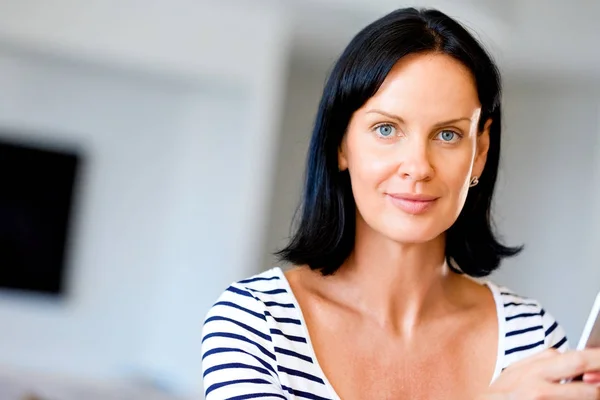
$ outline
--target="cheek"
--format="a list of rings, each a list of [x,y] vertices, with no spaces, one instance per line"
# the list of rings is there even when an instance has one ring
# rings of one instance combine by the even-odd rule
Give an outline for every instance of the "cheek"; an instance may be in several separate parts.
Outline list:
[[[437,175],[454,188],[463,186],[469,179],[473,164],[472,159],[455,157],[450,161],[443,163],[441,167],[437,169]]]
[[[348,167],[352,179],[353,185],[359,186],[364,189],[374,190],[372,188],[377,188],[393,174],[398,166],[394,162],[394,157],[390,152],[380,148],[375,148],[367,142],[359,143],[358,141],[352,144],[354,149],[360,149],[360,151],[350,152],[348,160]]]
[[[443,157],[440,157],[436,171],[437,178],[444,184],[452,199],[460,204],[464,203],[469,187],[473,165],[473,151],[466,148],[463,154],[448,154]]]

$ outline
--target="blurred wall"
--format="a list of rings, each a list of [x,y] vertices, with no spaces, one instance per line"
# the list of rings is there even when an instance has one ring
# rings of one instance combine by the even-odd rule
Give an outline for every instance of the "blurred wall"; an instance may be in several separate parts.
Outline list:
[[[270,202],[270,211],[266,218],[268,226],[264,259],[260,269],[268,268],[281,265],[272,253],[282,248],[286,245],[291,232],[291,221],[299,204],[304,176],[304,167],[313,124],[326,76],[325,71],[306,64],[300,59],[294,59],[290,64],[290,69],[287,78],[283,113],[279,128],[279,144],[277,150],[277,160],[273,190]]]
[[[598,170],[600,163],[600,84],[596,81],[582,81],[574,77],[558,77],[552,80],[541,81],[534,79],[509,79],[505,88],[504,108],[505,112],[502,167],[496,202],[496,215],[500,230],[511,244],[525,244],[526,248],[521,255],[504,263],[496,279],[516,290],[540,300],[566,328],[572,345],[576,345],[596,293],[600,290],[600,265],[594,252],[600,243],[600,225],[593,218],[600,210]]]
[[[227,284],[256,270],[262,256],[262,222],[267,212],[266,201],[270,188],[273,153],[287,58],[287,31],[285,17],[275,8],[255,10],[229,2],[140,2],[132,0],[116,4],[99,1],[80,2],[64,0],[51,3],[29,0],[18,2],[3,2],[0,17],[0,130],[21,141],[80,147],[86,156],[70,255],[69,295],[60,301],[8,293],[0,295],[0,319],[5,327],[0,334],[0,367],[12,367],[97,379],[149,379],[183,392],[200,391],[200,331],[205,313]]]
[[[194,91],[189,89],[108,71],[98,70],[84,64],[57,62],[38,57],[21,55],[5,51],[0,54],[0,87],[3,94],[0,109],[0,121],[4,133],[22,141],[45,145],[74,147],[81,150],[84,157],[70,249],[68,297],[61,301],[45,302],[43,298],[3,295],[0,304],[0,317],[11,329],[2,333],[0,360],[4,363],[45,368],[104,376],[108,368],[123,373],[122,369],[131,368],[140,344],[144,311],[154,295],[153,288],[163,268],[164,250],[175,185],[172,178],[177,171],[177,162],[186,133],[180,129],[182,113]]]

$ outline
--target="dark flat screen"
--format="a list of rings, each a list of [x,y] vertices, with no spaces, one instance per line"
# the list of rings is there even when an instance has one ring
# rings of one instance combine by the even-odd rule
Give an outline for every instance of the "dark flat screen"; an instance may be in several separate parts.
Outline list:
[[[66,255],[67,251],[77,171],[80,163],[80,156],[74,152],[60,151],[39,146],[16,144],[0,139],[0,288],[56,294],[61,294],[64,290]]]

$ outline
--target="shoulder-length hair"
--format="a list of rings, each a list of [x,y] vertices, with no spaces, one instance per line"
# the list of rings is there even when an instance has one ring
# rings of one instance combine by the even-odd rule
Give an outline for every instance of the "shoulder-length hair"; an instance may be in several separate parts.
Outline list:
[[[294,233],[288,245],[277,253],[281,260],[298,265],[307,265],[325,275],[333,274],[349,256],[354,247],[356,220],[356,207],[350,184],[349,173],[338,171],[338,150],[353,113],[365,104],[377,91],[392,68],[398,61],[409,54],[433,52],[449,55],[467,67],[473,75],[482,109],[479,124],[480,133],[487,119],[492,119],[490,130],[490,143],[486,165],[477,185],[470,190],[464,206],[457,220],[446,233],[446,257],[453,270],[475,277],[484,277],[496,270],[503,258],[517,254],[522,247],[507,247],[499,242],[494,232],[490,211],[499,165],[501,141],[501,84],[499,71],[490,56],[472,35],[456,21],[438,10],[406,8],[395,11],[370,24],[354,37],[335,64],[325,86],[317,113],[307,158],[303,196]]]

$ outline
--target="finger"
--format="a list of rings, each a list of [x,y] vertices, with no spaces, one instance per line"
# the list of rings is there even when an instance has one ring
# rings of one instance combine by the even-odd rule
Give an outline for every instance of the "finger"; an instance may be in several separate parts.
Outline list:
[[[588,349],[590,350],[573,351],[558,355],[550,362],[542,359],[537,361],[536,369],[537,367],[543,378],[553,381],[559,381],[566,378],[572,378],[593,371],[600,371],[600,349]]]
[[[558,384],[553,385],[542,398],[569,400],[596,400],[600,399],[600,387],[581,382],[574,382],[576,383]]]
[[[545,350],[535,354],[534,355],[524,359],[524,361],[534,361],[555,357],[561,354],[559,351],[553,348],[548,348],[550,349],[545,349]]]
[[[510,369],[519,368],[531,364],[560,355],[561,353],[554,349],[550,348],[523,359],[513,364],[509,367]]]

